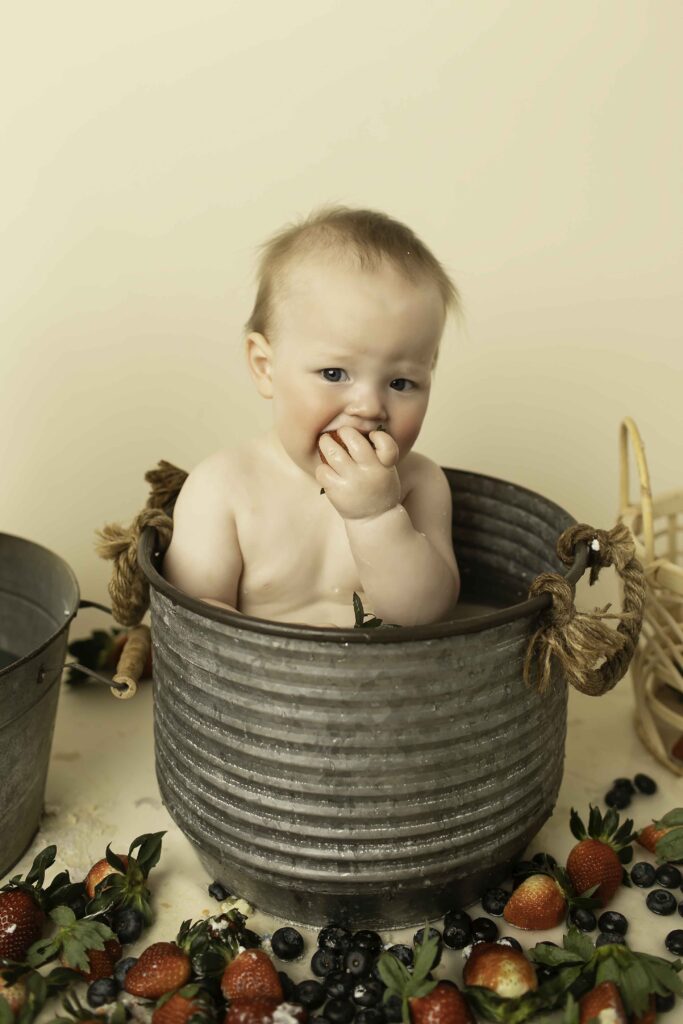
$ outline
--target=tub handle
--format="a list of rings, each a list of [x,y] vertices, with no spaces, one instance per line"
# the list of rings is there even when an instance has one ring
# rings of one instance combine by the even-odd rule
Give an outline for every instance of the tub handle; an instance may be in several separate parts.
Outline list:
[[[128,638],[120,655],[113,678],[109,678],[76,662],[69,662],[64,666],[83,674],[97,682],[108,686],[113,696],[124,701],[135,696],[138,684],[151,650],[151,633],[148,625],[140,624],[128,631]],[[111,615],[111,609],[101,603],[82,599],[79,603],[79,608],[94,608]]]
[[[529,596],[534,597],[547,592],[551,598],[550,608],[541,614],[540,625],[529,642],[524,663],[524,680],[543,692],[550,685],[552,669],[556,660],[568,680],[575,688],[588,695],[598,696],[613,688],[625,673],[635,652],[641,630],[645,598],[645,580],[642,566],[636,557],[633,535],[624,524],[619,523],[609,531],[598,530],[586,524],[576,524],[563,532],[557,541],[557,554],[565,564],[571,566],[575,559],[575,549],[582,544],[588,545],[590,584],[595,582],[602,567],[614,566],[624,586],[623,607],[621,613],[608,613],[609,606],[586,613],[577,611],[574,604],[575,585],[558,573],[541,573],[532,584]],[[616,631],[606,624],[607,619],[618,620]]]

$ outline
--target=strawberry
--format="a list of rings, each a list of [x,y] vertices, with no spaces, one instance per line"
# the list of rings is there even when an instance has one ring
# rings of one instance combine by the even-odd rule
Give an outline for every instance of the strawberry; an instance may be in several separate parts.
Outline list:
[[[588,832],[575,809],[571,811],[570,825],[572,833],[579,841],[571,850],[567,860],[566,869],[575,891],[580,894],[596,886],[595,897],[603,907],[609,903],[622,883],[623,869],[619,854],[633,841],[632,820],[628,819],[620,826],[618,814],[614,808],[609,808],[603,819],[599,809],[591,805]]]
[[[652,853],[656,853],[656,843],[665,835],[672,830],[668,828],[658,828],[654,823],[645,827],[638,833],[636,842]]]
[[[25,980],[22,976],[12,983],[7,982],[0,973],[0,999],[4,998],[8,1004],[12,1014],[16,1017],[20,1010],[24,1007],[27,997]]]
[[[271,1000],[277,1003],[281,1002],[284,996],[281,982],[274,964],[265,952],[259,949],[247,949],[235,957],[224,969],[221,980],[221,989],[226,1000]]]
[[[27,889],[16,886],[0,891],[0,957],[16,961],[23,961],[30,946],[42,936],[46,918],[33,893]]]
[[[90,869],[84,881],[85,888],[89,899],[93,899],[96,894],[96,888],[105,878],[114,873],[124,874],[119,868],[113,866],[106,858],[102,858],[95,863]],[[120,860],[125,871],[128,865],[128,859],[126,855],[118,854],[113,855]]]
[[[426,995],[422,996],[409,998],[410,1017],[412,1024],[475,1024],[475,1020],[471,1010],[463,995],[454,983],[445,980],[437,983],[436,987]]]
[[[673,746],[671,751],[671,755],[675,758],[679,760],[683,760],[683,734],[681,734],[676,741]]]
[[[126,975],[124,983],[125,991],[132,995],[148,999],[156,999],[174,989],[182,987],[189,979],[191,971],[191,963],[188,955],[174,943],[166,942],[158,942],[147,947]]]
[[[579,1024],[588,1024],[593,1021],[599,1024],[627,1024],[626,1012],[617,986],[611,981],[604,981],[595,987],[581,998],[579,1004]]]
[[[550,875],[537,873],[526,878],[513,892],[503,910],[503,917],[510,924],[518,928],[528,930],[538,930],[552,928],[560,924],[564,918],[567,911],[567,900],[560,884]]]
[[[87,971],[69,963],[65,952],[60,958],[63,965],[75,970],[84,975],[86,981],[90,982],[112,976],[115,965],[121,957],[123,951],[119,942],[115,939],[106,939],[104,943],[104,950],[90,949],[86,951],[88,966]]]
[[[538,982],[534,966],[523,953],[511,947],[489,942],[482,942],[474,945],[463,971],[463,980],[467,986],[476,986],[489,989],[504,998],[518,998],[538,989]]]
[[[208,1015],[206,1002],[202,998],[197,998],[198,986],[192,985],[172,994],[168,999],[160,1000],[151,1017],[152,1024],[186,1024],[190,1017]]]
[[[159,860],[164,832],[140,835],[131,843],[127,855],[113,853],[107,846],[106,855],[92,866],[84,882],[86,891],[91,900],[87,908],[88,916],[94,916],[123,909],[134,909],[141,914],[146,924],[151,923],[151,894],[146,884],[148,874]]]

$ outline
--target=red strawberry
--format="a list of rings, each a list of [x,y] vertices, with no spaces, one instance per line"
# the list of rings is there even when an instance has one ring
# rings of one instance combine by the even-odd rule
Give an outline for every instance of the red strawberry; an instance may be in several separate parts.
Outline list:
[[[152,1024],[185,1024],[190,1017],[201,1012],[203,1005],[201,1001],[194,997],[187,997],[176,991],[163,1005],[157,1007],[152,1014]]]
[[[440,981],[432,991],[426,995],[419,997],[413,997],[408,999],[412,1024],[475,1024],[475,1019],[463,995],[454,983],[447,981]]]
[[[628,818],[620,827],[618,814],[613,808],[609,808],[603,819],[599,809],[591,806],[588,830],[587,832],[575,809],[571,811],[570,825],[572,833],[579,841],[571,850],[567,860],[566,868],[575,891],[580,894],[597,885],[594,895],[602,906],[607,906],[623,881],[623,868],[618,853],[629,845],[633,838],[632,828],[633,822]]]
[[[612,981],[606,981],[601,983],[581,998],[579,1004],[580,1019],[578,1024],[588,1024],[592,1021],[596,1021],[600,1024],[627,1024],[626,1012],[618,989]]]
[[[0,957],[17,961],[23,961],[30,946],[42,936],[45,920],[45,914],[32,894],[26,888],[13,887],[0,891]]]
[[[672,748],[671,753],[673,757],[679,760],[683,760],[683,734],[680,735]]]
[[[567,900],[559,883],[548,874],[534,874],[525,879],[512,894],[505,906],[503,916],[508,923],[518,928],[528,930],[542,930],[554,927],[561,923],[567,911]]]
[[[123,951],[119,942],[115,939],[104,940],[104,950],[90,949],[87,952],[89,967],[88,973],[72,967],[84,976],[86,981],[90,982],[112,976],[115,965],[121,957]],[[61,959],[64,966],[70,966],[63,955]]]
[[[653,823],[641,830],[637,837],[637,843],[655,855],[656,849],[656,843],[672,829],[666,828],[657,828]]]
[[[174,989],[182,987],[189,979],[191,971],[191,965],[189,956],[174,943],[166,942],[158,942],[149,946],[142,954],[125,976],[124,989],[130,994],[149,999],[156,999]]]
[[[8,1004],[12,1014],[16,1017],[19,1012],[25,1005],[27,996],[26,989],[25,980],[22,976],[12,984],[8,984],[0,973],[0,999],[4,998]]]
[[[272,1000],[279,1004],[283,999],[283,991],[281,982],[274,964],[263,950],[255,949],[248,949],[237,955],[226,967],[221,978],[221,990],[226,1000]]]
[[[505,998],[517,998],[537,989],[538,982],[533,964],[519,951],[513,948],[495,943],[484,942],[475,944],[465,965],[463,973],[463,979],[466,985],[488,988]]]
[[[90,899],[94,898],[97,885],[111,874],[122,874],[103,857],[95,863],[89,871],[84,881],[86,892]],[[120,859],[125,868],[128,866],[128,858],[126,855],[119,854],[115,855]]]

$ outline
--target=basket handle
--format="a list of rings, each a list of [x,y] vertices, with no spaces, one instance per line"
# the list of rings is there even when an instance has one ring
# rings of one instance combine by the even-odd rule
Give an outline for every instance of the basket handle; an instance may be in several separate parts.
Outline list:
[[[649,472],[646,459],[644,445],[635,422],[629,416],[622,421],[620,432],[620,504],[621,516],[626,510],[634,507],[630,501],[629,456],[628,446],[630,438],[634,453],[640,481],[640,503],[642,512],[643,534],[647,563],[654,561],[654,534],[652,500]]]
[[[539,626],[529,640],[524,665],[524,679],[527,684],[535,685],[541,693],[550,686],[554,665],[557,663],[568,681],[585,695],[598,696],[610,690],[625,674],[637,645],[642,624],[645,599],[645,581],[642,567],[636,556],[632,534],[622,522],[609,531],[597,530],[587,524],[576,524],[563,532],[557,542],[557,554],[566,565],[573,565],[578,545],[588,545],[591,584],[595,582],[601,568],[614,565],[623,585],[623,610],[619,613],[608,613],[609,606],[589,612],[577,612],[574,603],[575,587],[566,576],[552,572],[541,573],[532,583],[529,596],[534,597],[547,592],[551,598],[550,608],[541,614]],[[617,629],[611,629],[604,620],[618,620]]]

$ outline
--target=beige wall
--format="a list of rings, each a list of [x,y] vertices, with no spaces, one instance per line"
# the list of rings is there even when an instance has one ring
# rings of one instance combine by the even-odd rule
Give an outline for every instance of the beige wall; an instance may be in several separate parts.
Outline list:
[[[20,3],[4,21],[0,116],[1,164],[0,529],[44,543],[70,561],[86,597],[105,600],[108,567],[92,554],[93,529],[110,519],[128,519],[145,501],[144,471],[163,457],[188,469],[218,445],[240,442],[268,423],[269,407],[253,390],[243,364],[240,327],[251,309],[255,247],[273,230],[325,200],[381,208],[412,225],[452,272],[464,295],[466,326],[446,338],[419,449],[442,463],[504,477],[550,496],[582,520],[612,526],[617,503],[617,429],[624,414],[635,416],[646,439],[655,491],[681,485],[681,135],[679,126],[683,5],[679,0],[519,0],[515,2],[352,0],[103,2]]]

